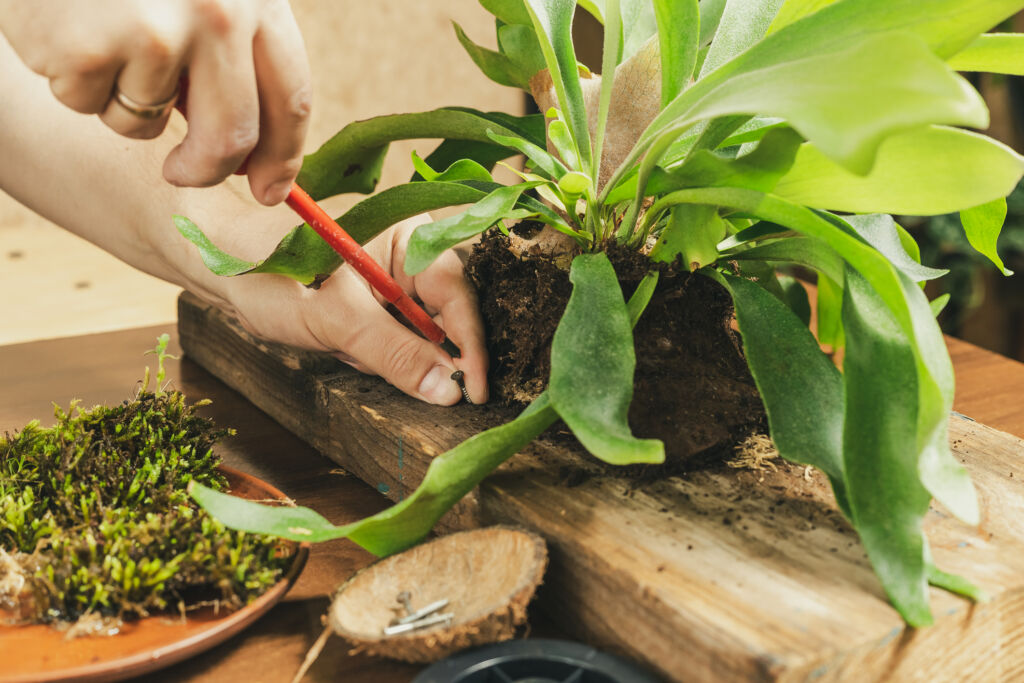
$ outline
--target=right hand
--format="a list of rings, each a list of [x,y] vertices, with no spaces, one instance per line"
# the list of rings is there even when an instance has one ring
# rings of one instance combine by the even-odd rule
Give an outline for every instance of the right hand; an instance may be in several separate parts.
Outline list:
[[[425,215],[399,222],[368,243],[366,249],[409,295],[419,300],[462,352],[461,358],[453,359],[438,346],[422,338],[387,310],[386,302],[346,263],[315,292],[290,279],[269,275],[248,275],[222,280],[230,305],[243,327],[256,336],[304,348],[328,352],[364,373],[378,375],[412,397],[438,405],[452,405],[462,400],[462,393],[450,376],[457,369],[464,371],[467,391],[474,404],[488,401],[487,370],[488,363],[483,325],[475,292],[464,276],[462,263],[453,250],[446,251],[418,276],[408,276],[403,269],[408,240],[416,227],[431,220]]]
[[[170,114],[147,120],[128,111],[113,96],[116,88],[133,101],[145,105],[166,101],[176,90],[183,75],[187,73],[188,134],[167,156],[163,176],[174,185],[202,187],[217,184],[238,169],[248,157],[246,170],[254,197],[268,206],[283,201],[300,167],[311,102],[309,69],[301,36],[287,0],[109,0],[105,2],[68,2],[64,0],[0,0],[0,28],[23,61],[33,70],[48,78],[55,97],[74,111],[96,115],[114,131],[131,138],[152,138],[162,133]]]

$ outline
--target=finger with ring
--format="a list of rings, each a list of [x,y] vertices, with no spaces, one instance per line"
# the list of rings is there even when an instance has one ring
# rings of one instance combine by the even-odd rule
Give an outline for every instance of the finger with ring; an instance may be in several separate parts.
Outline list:
[[[115,85],[114,94],[114,100],[128,112],[140,118],[147,120],[152,120],[164,117],[173,107],[177,100],[180,88],[176,86],[172,94],[162,101],[151,104],[145,104],[138,102],[127,95],[123,92]]]

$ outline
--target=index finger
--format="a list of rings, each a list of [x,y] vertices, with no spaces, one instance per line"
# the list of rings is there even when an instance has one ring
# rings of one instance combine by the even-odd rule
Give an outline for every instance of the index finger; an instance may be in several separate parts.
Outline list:
[[[460,358],[454,359],[456,367],[464,371],[466,387],[474,403],[485,403],[489,396],[487,379],[488,361],[483,323],[475,290],[464,276],[462,263],[454,252],[446,251],[427,269],[413,278],[409,277],[412,291],[425,305],[428,311],[438,313],[446,333],[462,352]],[[399,284],[405,285],[399,276]]]
[[[311,85],[309,69],[301,34],[286,2],[276,4],[269,16],[265,18],[254,40],[254,59],[261,112],[260,139],[249,160],[246,170],[254,197],[262,203],[272,205],[284,200],[301,166],[303,158],[303,146],[311,109]]]
[[[224,35],[207,35],[197,41],[188,71],[187,108],[189,122],[188,131],[183,141],[169,153],[164,165],[164,177],[173,184],[199,187],[217,184],[238,169],[257,143],[259,135],[259,106],[251,42],[252,28],[232,24]]]

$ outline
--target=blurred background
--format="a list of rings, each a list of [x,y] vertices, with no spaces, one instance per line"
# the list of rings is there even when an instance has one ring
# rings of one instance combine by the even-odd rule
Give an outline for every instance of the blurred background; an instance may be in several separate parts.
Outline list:
[[[434,0],[424,3],[384,0],[371,3],[324,3],[313,0],[293,0],[292,5],[304,36],[314,75],[314,110],[306,151],[312,151],[347,122],[381,114],[426,110],[451,104],[519,113],[527,106],[520,92],[493,84],[480,74],[456,41],[450,21],[457,20],[475,41],[494,48],[493,19],[474,2],[465,0]],[[25,209],[5,195],[0,195],[0,290],[8,294],[0,302],[0,344],[160,324],[175,328],[177,288],[137,271]],[[957,215],[927,218],[905,217],[900,219],[920,243],[924,263],[952,271],[929,289],[930,297],[949,292],[951,300],[939,319],[945,332],[1005,355],[1024,360],[1024,185],[1008,199],[1008,217],[998,247],[1007,268],[1021,274],[1008,279],[967,244]],[[1024,153],[1024,79],[986,75],[972,80],[988,101],[993,119],[988,134]],[[415,149],[425,156],[435,143],[424,141],[393,144],[380,188],[403,182],[411,175],[410,152]],[[599,72],[601,39],[600,26],[582,11],[575,37],[582,62]],[[1024,16],[1018,16],[1000,29],[1024,32]],[[166,134],[180,136],[184,128],[180,119]],[[353,197],[330,206],[339,211],[359,198]],[[181,239],[168,219],[168,239]],[[230,180],[245,188],[244,178]],[[294,226],[282,224],[282,235]]]
[[[927,292],[931,298],[944,293],[951,294],[949,303],[938,319],[945,332],[1010,357],[1024,361],[1024,182],[1007,199],[1007,218],[998,243],[998,250],[1006,267],[1017,275],[1005,278],[987,259],[976,252],[966,241],[958,215],[923,218],[904,217],[899,221],[909,229],[921,246],[922,260],[932,266],[950,269],[950,274],[930,284]],[[1024,154],[1024,78],[985,74],[967,74],[971,81],[985,97],[991,113],[991,127],[986,133]],[[1005,31],[1024,32],[1024,15],[1019,15],[999,28]]]

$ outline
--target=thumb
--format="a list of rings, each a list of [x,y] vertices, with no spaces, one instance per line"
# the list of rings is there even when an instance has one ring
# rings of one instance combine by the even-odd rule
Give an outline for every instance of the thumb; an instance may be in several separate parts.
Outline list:
[[[418,336],[401,324],[374,300],[368,296],[365,304],[350,317],[346,316],[349,326],[338,338],[342,343],[333,345],[355,361],[354,365],[361,370],[379,375],[404,393],[429,403],[444,405],[455,405],[462,397],[461,389],[451,376],[457,369],[451,358],[436,345]]]
[[[416,391],[420,398],[428,402],[443,405],[452,405],[459,402],[463,397],[460,387],[453,378],[454,369],[442,364],[433,364],[420,381]],[[404,389],[408,393],[412,393]]]

